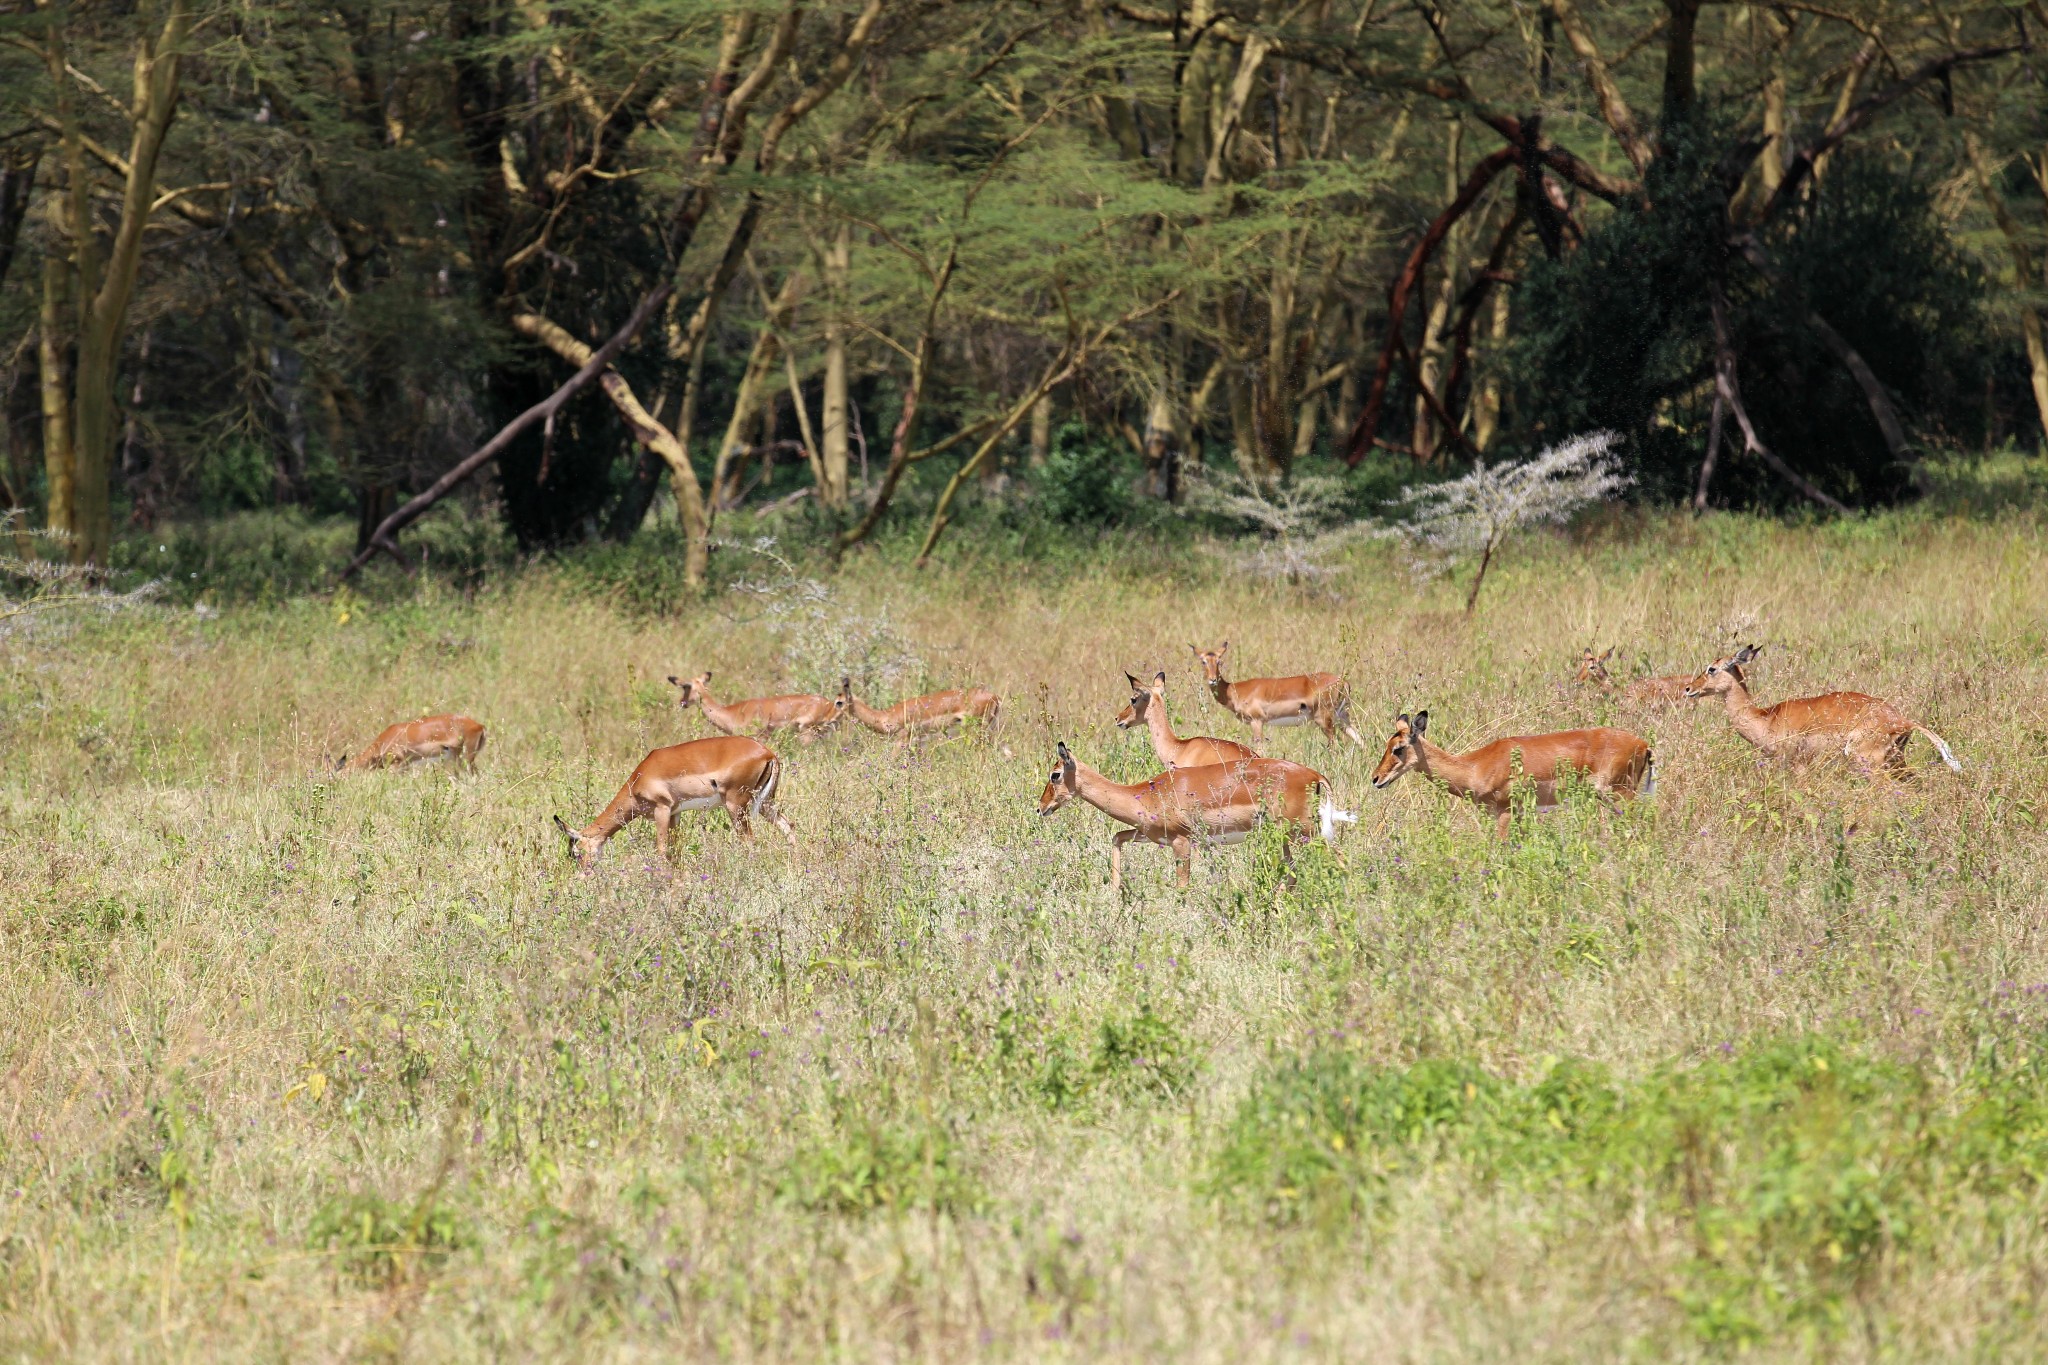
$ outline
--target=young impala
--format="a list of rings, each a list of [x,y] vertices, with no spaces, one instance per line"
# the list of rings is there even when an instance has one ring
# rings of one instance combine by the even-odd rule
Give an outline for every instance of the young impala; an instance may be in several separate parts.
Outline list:
[[[1161,670],[1148,686],[1127,672],[1126,676],[1131,688],[1131,699],[1115,718],[1116,727],[1126,730],[1141,724],[1147,728],[1157,756],[1169,769],[1197,767],[1257,758],[1258,754],[1248,746],[1231,741],[1207,737],[1176,737],[1172,731],[1166,713],[1165,698],[1166,674]]]
[[[1374,788],[1384,789],[1410,770],[1442,783],[1453,794],[1469,798],[1495,815],[1497,836],[1507,836],[1511,805],[1510,786],[1517,776],[1534,783],[1539,807],[1556,805],[1556,786],[1564,770],[1576,770],[1600,794],[1650,795],[1654,790],[1654,762],[1649,744],[1639,736],[1619,729],[1601,728],[1502,738],[1463,755],[1454,754],[1427,741],[1428,711],[1400,716],[1372,777]],[[1519,754],[1521,772],[1515,772],[1515,757]]]
[[[844,699],[798,694],[738,701],[729,705],[720,704],[707,692],[712,673],[708,671],[689,681],[670,675],[667,680],[679,689],[679,709],[686,710],[694,704],[700,707],[711,726],[729,736],[766,733],[778,729],[794,729],[799,742],[808,744],[842,717],[845,707]]]
[[[1266,725],[1278,727],[1314,722],[1334,744],[1339,729],[1363,749],[1365,742],[1349,719],[1349,688],[1342,678],[1326,672],[1283,678],[1260,678],[1231,682],[1224,680],[1221,670],[1230,645],[1226,640],[1217,650],[1206,651],[1190,645],[1204,671],[1205,680],[1216,702],[1252,728],[1254,744],[1263,744]]]
[[[1615,695],[1626,705],[1643,707],[1674,705],[1686,699],[1692,679],[1691,675],[1670,675],[1639,678],[1617,688],[1605,664],[1615,653],[1615,647],[1610,647],[1598,656],[1589,649],[1583,650],[1579,669],[1574,680],[1578,684],[1591,684],[1606,694]]]
[[[427,759],[447,758],[466,763],[471,774],[475,772],[476,756],[486,741],[485,727],[471,718],[455,715],[441,715],[389,726],[370,745],[352,757],[346,756],[335,759],[335,769],[363,770],[399,765]]]
[[[1708,666],[1688,687],[1689,698],[1719,693],[1733,727],[1767,756],[1785,756],[1798,764],[1837,750],[1850,758],[1867,777],[1881,771],[1897,779],[1912,774],[1904,759],[1904,749],[1914,731],[1926,736],[1951,770],[1963,770],[1945,740],[1931,729],[1916,722],[1882,699],[1856,692],[1835,692],[1783,701],[1760,709],[1751,699],[1741,669],[1761,652],[1753,645]]]
[[[850,677],[843,675],[838,703],[862,725],[880,734],[908,738],[919,734],[941,732],[972,719],[979,722],[993,735],[1001,717],[1001,700],[985,687],[943,691],[902,701],[886,709],[875,709],[852,695]],[[1002,749],[1007,757],[1011,752],[1005,744]]]
[[[1057,747],[1057,760],[1039,800],[1038,814],[1049,817],[1077,797],[1130,828],[1118,831],[1112,841],[1112,888],[1120,891],[1123,848],[1134,839],[1171,847],[1177,862],[1179,888],[1189,886],[1195,842],[1230,844],[1242,841],[1263,818],[1279,819],[1288,825],[1291,839],[1305,839],[1319,833],[1327,841],[1333,838],[1337,823],[1355,823],[1355,815],[1338,809],[1330,797],[1329,783],[1321,774],[1297,764],[1259,758],[1174,770],[1137,784],[1118,784],[1077,761],[1062,742]]]
[[[791,826],[774,805],[782,763],[773,751],[752,738],[723,736],[695,740],[653,750],[637,766],[608,806],[584,830],[574,830],[557,814],[553,821],[568,839],[570,853],[587,870],[608,840],[634,819],[650,817],[655,821],[657,854],[666,860],[672,821],[678,812],[724,807],[737,837],[752,841],[750,815],[758,814],[781,830],[794,849],[797,843]]]

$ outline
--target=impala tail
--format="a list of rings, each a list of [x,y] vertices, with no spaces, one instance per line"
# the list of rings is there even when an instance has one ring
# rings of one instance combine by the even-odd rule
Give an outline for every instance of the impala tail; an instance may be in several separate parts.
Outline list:
[[[1956,772],[1962,772],[1962,767],[1945,740],[1934,731],[1924,726],[1915,724],[1914,728],[1927,738],[1936,748],[1946,765]]]
[[[780,780],[781,766],[779,757],[771,756],[768,761],[763,781],[750,802],[749,811],[750,815],[759,815],[764,805],[772,801]]]
[[[1325,843],[1334,842],[1338,825],[1357,825],[1357,813],[1341,809],[1331,796],[1327,785],[1323,790],[1319,806],[1319,833]]]

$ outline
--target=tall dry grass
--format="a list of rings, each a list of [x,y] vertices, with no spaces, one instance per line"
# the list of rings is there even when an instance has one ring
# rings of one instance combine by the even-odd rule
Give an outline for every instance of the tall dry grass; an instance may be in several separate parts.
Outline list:
[[[0,1351],[17,1358],[921,1358],[1442,1359],[1983,1356],[2040,1349],[2037,1291],[2048,1264],[2031,1060],[2048,1008],[2042,784],[2048,776],[2048,552],[2032,513],[1965,520],[1912,511],[1834,527],[1629,515],[1513,549],[1469,622],[1449,585],[1416,586],[1369,546],[1325,595],[1160,574],[1134,558],[1071,574],[1002,563],[927,572],[858,565],[836,586],[855,608],[888,603],[938,685],[986,683],[1004,694],[1013,762],[973,739],[911,750],[854,730],[782,753],[803,854],[737,845],[719,818],[685,817],[672,869],[637,825],[578,877],[547,817],[588,818],[648,748],[704,732],[659,679],[709,667],[735,696],[787,683],[760,629],[694,606],[678,621],[632,620],[540,573],[474,601],[304,602],[201,620],[166,612],[8,645],[0,801]],[[1374,794],[1368,755],[1289,729],[1269,747],[1329,773],[1362,824],[1290,886],[1269,843],[1203,854],[1185,896],[1160,850],[1135,848],[1126,902],[1107,891],[1107,821],[1079,806],[1044,822],[1032,810],[1055,740],[1127,779],[1154,770],[1142,737],[1112,730],[1124,673],[1166,668],[1179,732],[1245,736],[1200,690],[1188,645],[1228,640],[1238,674],[1341,670],[1367,736],[1422,705],[1445,745],[1598,721],[1640,728],[1659,755],[1657,799],[1610,819],[1583,801],[1496,844],[1483,817],[1414,779]],[[1841,686],[1880,693],[1947,736],[1966,768],[1955,778],[1916,739],[1910,788],[1763,767],[1713,709],[1631,716],[1564,684],[1584,644],[1665,673],[1752,638],[1768,646],[1753,685],[1765,700]],[[326,763],[394,720],[449,709],[491,728],[475,781],[436,770],[340,777]],[[1607,1127],[1513,1106],[1581,1063],[1619,1098]],[[1798,1074],[1752,1104],[1740,1060],[1791,1047]],[[1381,1083],[1449,1104],[1381,1125],[1362,1107]],[[1338,1057],[1369,1081],[1292,1080],[1294,1060]],[[1336,1097],[1331,1127],[1258,1125]],[[1260,1174],[1289,1152],[1323,1183]]]

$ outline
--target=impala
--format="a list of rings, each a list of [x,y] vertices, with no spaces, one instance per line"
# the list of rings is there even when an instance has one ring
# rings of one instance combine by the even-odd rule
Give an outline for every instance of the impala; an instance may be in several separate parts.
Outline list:
[[[1752,702],[1741,669],[1761,651],[1754,644],[1709,665],[1688,687],[1689,698],[1719,693],[1735,730],[1768,756],[1784,756],[1798,763],[1839,750],[1869,776],[1881,770],[1893,778],[1910,776],[1903,750],[1916,730],[1933,744],[1948,767],[1957,772],[1963,770],[1945,740],[1933,730],[1914,721],[1882,699],[1856,692],[1838,692],[1787,700],[1762,709]]]
[[[941,732],[971,719],[979,722],[993,735],[1001,716],[1001,703],[997,695],[983,687],[943,691],[901,701],[886,709],[876,709],[857,699],[851,691],[850,676],[843,676],[838,704],[864,726],[880,734],[908,738],[918,734]],[[1007,755],[1011,752],[1005,744],[1002,751]]]
[[[670,675],[667,680],[679,689],[679,709],[686,710],[694,704],[700,707],[710,725],[730,737],[764,733],[778,729],[794,729],[800,742],[810,744],[819,734],[831,726],[844,714],[845,700],[806,694],[796,694],[739,701],[728,705],[718,703],[707,691],[712,672],[708,671],[689,681]]]
[[[1221,673],[1230,644],[1226,640],[1217,650],[1206,651],[1190,645],[1204,671],[1205,680],[1216,702],[1252,728],[1254,744],[1263,744],[1266,725],[1278,727],[1314,722],[1334,744],[1339,729],[1363,749],[1365,742],[1349,719],[1349,688],[1342,678],[1326,672],[1283,678],[1258,678],[1229,683]]]
[[[794,849],[797,843],[791,825],[774,804],[781,772],[781,761],[771,749],[748,737],[710,737],[652,750],[637,766],[608,806],[584,830],[574,830],[557,814],[553,821],[568,839],[569,852],[587,870],[608,840],[636,818],[651,817],[655,823],[657,855],[667,858],[671,823],[678,812],[724,807],[737,837],[752,841],[751,815],[758,814],[780,829]]]
[[[1166,713],[1165,699],[1166,673],[1157,672],[1149,686],[1127,672],[1126,676],[1131,688],[1130,702],[1115,717],[1116,727],[1126,730],[1141,724],[1147,728],[1156,754],[1169,769],[1197,767],[1259,758],[1251,747],[1231,741],[1208,737],[1176,737],[1172,731]]]
[[[1428,711],[1400,715],[1371,781],[1381,790],[1412,770],[1443,784],[1452,794],[1468,798],[1495,814],[1497,836],[1505,837],[1510,824],[1510,785],[1517,777],[1534,783],[1539,807],[1556,805],[1556,786],[1566,770],[1579,772],[1598,794],[1650,795],[1655,789],[1654,760],[1649,744],[1633,733],[1609,727],[1502,738],[1460,756],[1427,741]]]
[[[473,719],[456,715],[441,715],[393,725],[384,730],[370,745],[352,757],[345,756],[335,759],[335,769],[363,770],[399,765],[427,759],[444,758],[466,763],[470,772],[474,773],[476,758],[486,739],[485,728]]]
[[[1590,684],[1611,695],[1617,695],[1624,704],[1636,706],[1670,706],[1687,699],[1687,689],[1692,681],[1691,675],[1669,675],[1639,678],[1617,688],[1605,664],[1616,651],[1611,647],[1597,656],[1589,649],[1583,650],[1579,669],[1573,681],[1580,684]]]
[[[1049,817],[1077,797],[1130,828],[1119,830],[1112,839],[1112,888],[1120,891],[1123,848],[1134,839],[1170,847],[1176,859],[1180,889],[1190,884],[1194,843],[1234,844],[1243,840],[1264,817],[1283,820],[1294,840],[1319,834],[1328,842],[1339,823],[1357,823],[1354,814],[1336,808],[1327,778],[1299,764],[1261,758],[1172,770],[1139,784],[1118,784],[1076,760],[1062,741],[1057,747],[1057,760],[1039,800],[1038,814]]]

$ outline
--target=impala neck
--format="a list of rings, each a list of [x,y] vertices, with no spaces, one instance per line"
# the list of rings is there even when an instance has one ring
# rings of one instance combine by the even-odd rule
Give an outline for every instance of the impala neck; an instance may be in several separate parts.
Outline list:
[[[701,686],[697,690],[698,704],[709,722],[716,728],[732,733],[743,726],[741,719],[726,706],[715,701]]]
[[[1166,717],[1163,698],[1153,694],[1146,703],[1145,712],[1147,727],[1157,753],[1164,762],[1173,762],[1184,742],[1174,735]]]
[[[580,838],[601,844],[605,842],[633,819],[637,811],[638,803],[632,792],[632,783],[630,778],[609,804],[580,834]]]
[[[1725,711],[1736,730],[1753,744],[1761,747],[1769,741],[1771,734],[1769,720],[1754,703],[1745,683],[1737,678],[1730,688],[1721,694]]]
[[[849,709],[857,720],[869,728],[883,734],[893,733],[899,723],[892,712],[878,710],[855,698],[849,698]]]
[[[1208,678],[1206,682],[1216,701],[1226,709],[1232,709],[1230,694],[1231,684],[1222,677],[1219,669],[1216,676]]]
[[[1075,759],[1076,791],[1080,798],[1117,821],[1134,826],[1140,822],[1140,807],[1139,796],[1142,786],[1128,786],[1116,783]]]
[[[1424,738],[1417,741],[1422,757],[1415,770],[1424,776],[1440,783],[1455,795],[1470,797],[1480,792],[1485,786],[1478,773],[1476,764],[1467,758],[1442,748]]]

